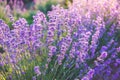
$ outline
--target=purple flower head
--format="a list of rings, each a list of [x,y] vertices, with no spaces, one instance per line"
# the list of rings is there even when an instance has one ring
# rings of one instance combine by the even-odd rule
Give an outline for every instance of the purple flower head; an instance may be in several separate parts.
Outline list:
[[[90,69],[88,73],[87,74],[91,79],[92,77],[95,72],[95,70],[94,69]]]
[[[101,51],[102,52],[107,50],[109,48],[106,46],[102,46]]]
[[[55,31],[56,29],[56,23],[54,22],[50,23],[48,23],[48,29],[52,31]]]
[[[30,27],[31,31],[35,31],[34,32],[36,31],[40,32],[38,31],[42,31],[42,25],[40,24],[32,24]]]
[[[49,52],[53,53],[56,52],[56,47],[54,46],[49,46]]]
[[[38,54],[32,54],[35,53],[47,53],[46,57],[45,58],[45,64],[43,64],[43,67],[46,67],[45,70],[42,70],[43,72],[40,71],[40,66],[34,66],[34,73],[37,75],[32,77],[33,80],[37,80],[38,76],[42,74],[42,72],[46,74],[39,77],[41,78],[47,75],[51,78],[51,74],[47,74],[49,71],[53,71],[54,75],[58,74],[57,78],[60,74],[64,74],[63,70],[64,70],[70,73],[70,77],[75,79],[79,77],[83,77],[83,78],[79,80],[90,80],[96,76],[99,76],[105,79],[109,80],[106,76],[110,75],[115,73],[118,78],[118,74],[116,74],[116,72],[120,71],[116,68],[119,67],[120,61],[118,57],[117,51],[118,53],[120,52],[119,48],[115,48],[120,44],[117,43],[116,32],[116,26],[118,26],[118,20],[117,15],[119,14],[116,14],[116,16],[111,15],[115,10],[115,13],[117,13],[116,9],[112,7],[112,8],[109,9],[109,5],[114,3],[110,3],[109,2],[113,0],[106,1],[106,2],[104,6],[106,6],[101,8],[103,3],[102,1],[98,4],[99,1],[82,0],[80,1],[84,1],[85,5],[81,4],[81,2],[67,9],[62,8],[58,5],[56,6],[52,6],[52,11],[49,11],[47,15],[48,19],[47,21],[46,16],[46,15],[39,11],[38,11],[36,15],[33,16],[33,23],[29,26],[27,22],[23,17],[19,19],[13,23],[13,28],[12,30],[6,25],[4,21],[0,20],[0,46],[2,46],[5,51],[5,54],[9,54],[8,58],[7,56],[1,58],[0,61],[0,65],[2,66],[6,65],[6,64],[11,66],[19,64],[19,60],[21,60],[25,57],[23,56],[24,54],[26,58],[30,58],[30,60],[36,60],[36,56],[40,55]],[[64,76],[62,77],[69,79],[70,79],[68,74],[68,77]],[[57,68],[60,69],[56,71],[59,73],[54,72]],[[90,67],[93,68],[95,67],[95,69],[90,69]],[[26,55],[31,55],[27,57],[26,56]],[[13,16],[12,18],[11,16],[11,22],[12,20]],[[98,7],[98,5],[101,5],[101,6]],[[53,77],[52,77],[53,80],[55,78]],[[113,10],[112,12],[109,10]],[[80,72],[78,71],[76,70],[80,70]],[[92,2],[94,5],[91,4]],[[117,6],[112,5],[115,7]],[[73,76],[76,75],[77,77]],[[75,2],[79,0],[74,1]],[[105,27],[108,26],[107,28]],[[109,52],[109,57],[108,55]],[[17,69],[12,69],[15,70]]]
[[[3,34],[8,34],[6,33],[10,32],[10,29],[8,25],[7,24],[6,25],[4,21],[0,19],[0,33],[3,32]]]
[[[11,80],[13,79],[11,74],[10,76],[9,74],[8,79]]]
[[[84,77],[80,80],[90,80],[88,77]]]
[[[21,74],[25,75],[23,74],[27,73],[25,71],[21,71]]]
[[[36,24],[41,23],[43,23],[41,22],[46,23],[46,18],[44,14],[41,12],[39,10],[35,16],[33,16],[33,17],[34,20],[32,21]]]
[[[36,76],[34,76],[33,75],[32,80],[37,80]]]
[[[65,53],[67,48],[67,44],[65,43],[64,42],[61,46],[61,53]]]
[[[10,59],[10,62],[14,64],[18,63],[17,62],[17,60],[15,59]]]
[[[18,20],[14,23],[13,24],[14,29],[18,29],[19,27],[19,29],[23,28],[27,26],[27,21],[23,18],[19,18],[19,20]]]
[[[62,61],[65,57],[65,54],[64,54],[60,53],[62,54],[57,55],[57,60],[59,65],[63,64],[62,63]]]
[[[54,36],[54,32],[50,30],[49,29],[47,37],[48,36],[49,37],[53,37]]]
[[[120,52],[120,47],[118,47],[117,50],[117,52]]]
[[[36,66],[34,67],[34,71],[37,75],[41,75],[41,73],[39,67],[40,66]]]
[[[108,53],[104,51],[104,52],[101,53],[101,54],[97,59],[100,61],[106,58],[108,54]]]
[[[116,59],[116,63],[120,64],[120,59]]]
[[[4,66],[6,64],[2,61],[0,61],[0,66]]]
[[[76,68],[78,69],[80,67],[78,62],[77,64],[76,62],[75,67]]]

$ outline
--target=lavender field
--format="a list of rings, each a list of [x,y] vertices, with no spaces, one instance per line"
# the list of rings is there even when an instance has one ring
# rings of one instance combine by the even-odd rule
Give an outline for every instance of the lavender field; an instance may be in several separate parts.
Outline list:
[[[0,0],[0,80],[120,80],[120,0]]]

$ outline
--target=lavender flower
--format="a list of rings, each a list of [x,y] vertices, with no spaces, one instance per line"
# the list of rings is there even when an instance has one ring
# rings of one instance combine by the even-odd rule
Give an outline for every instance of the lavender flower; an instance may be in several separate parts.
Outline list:
[[[120,59],[116,59],[116,63],[120,64]]]
[[[84,76],[81,80],[90,80],[93,76],[95,71],[92,69],[90,69],[88,73],[86,73],[88,74]]]
[[[117,52],[120,52],[120,47],[118,47],[117,50]]]
[[[40,66],[36,66],[34,67],[34,71],[37,75],[37,76],[41,75],[41,73],[39,67]]]
[[[89,78],[85,77],[80,80],[91,80]]]
[[[34,21],[33,19],[33,22],[37,24],[38,23],[43,23],[41,22],[46,23],[46,18],[44,14],[41,12],[39,10],[35,16],[33,16]]]
[[[14,29],[10,29],[8,25],[2,20],[0,20],[0,47],[2,47],[5,51],[5,53],[0,56],[0,64],[3,69],[5,73],[4,68],[8,67],[12,68],[13,79],[15,74],[16,73],[13,72],[25,71],[26,73],[25,74],[19,73],[21,74],[16,74],[17,75],[21,77],[23,75],[25,79],[27,79],[26,75],[30,68],[25,65],[25,68],[23,68],[24,63],[20,63],[25,60],[25,64],[28,64],[30,61],[30,67],[34,66],[34,69],[36,75],[35,77],[33,72],[30,77],[34,80],[41,79],[56,79],[60,78],[62,80],[75,80],[73,79],[87,80],[102,79],[109,80],[111,79],[116,80],[116,77],[119,77],[120,71],[119,67],[120,67],[119,53],[120,51],[118,45],[119,47],[119,36],[117,36],[118,32],[119,31],[115,29],[118,25],[120,16],[119,15],[119,7],[117,1],[113,2],[112,0],[107,1],[107,0],[102,1],[102,0],[98,1],[94,0],[90,1],[86,0],[81,0],[81,2],[73,2],[73,5],[67,9],[62,8],[60,5],[54,6],[52,6],[52,11],[49,11],[47,15],[48,19],[47,21],[46,16],[46,15],[39,11],[38,10],[37,14],[33,16],[33,22],[30,26],[24,18],[20,18],[16,21],[14,21],[12,25]],[[35,67],[33,63],[37,64],[39,62],[41,63],[36,66]],[[40,66],[42,70],[43,69],[41,73],[40,68]],[[99,7],[97,6],[100,5]],[[102,6],[104,5],[105,7]]]
[[[100,56],[96,58],[98,59],[97,60],[101,61],[102,60],[106,58],[108,54],[107,52],[102,52]]]
[[[36,80],[36,76],[34,76],[33,75],[32,80]]]

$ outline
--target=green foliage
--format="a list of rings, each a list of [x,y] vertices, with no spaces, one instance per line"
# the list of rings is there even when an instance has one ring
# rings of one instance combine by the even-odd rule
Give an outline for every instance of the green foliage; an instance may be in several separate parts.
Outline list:
[[[8,16],[7,17],[7,13],[5,11],[3,6],[0,6],[0,19],[4,20],[6,24],[7,23],[10,27],[11,23]]]
[[[47,14],[48,11],[51,11],[51,6],[53,5],[57,5],[57,1],[54,0],[50,0],[48,1],[44,4],[38,6],[38,9],[44,13],[45,14]]]
[[[28,24],[32,24],[33,20],[33,15],[35,15],[36,11],[31,10],[33,11],[28,11],[21,16],[22,17],[23,17],[27,20]]]

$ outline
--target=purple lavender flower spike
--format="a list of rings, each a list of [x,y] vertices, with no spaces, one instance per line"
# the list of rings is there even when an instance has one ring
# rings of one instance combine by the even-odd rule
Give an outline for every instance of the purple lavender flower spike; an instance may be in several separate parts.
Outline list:
[[[40,66],[36,66],[34,67],[34,71],[37,75],[37,76],[41,75],[41,73],[39,67]]]
[[[34,77],[33,75],[32,80],[37,80],[35,75]]]
[[[120,47],[118,47],[117,50],[118,54],[120,51]]]
[[[100,53],[102,54],[96,59],[100,61],[102,60],[102,62],[104,58],[105,59],[107,57],[108,53],[104,51],[105,52]]]
[[[120,59],[116,59],[116,63],[120,64]]]
[[[88,72],[81,80],[90,80],[93,76],[95,72],[96,71],[92,69],[91,68]]]

